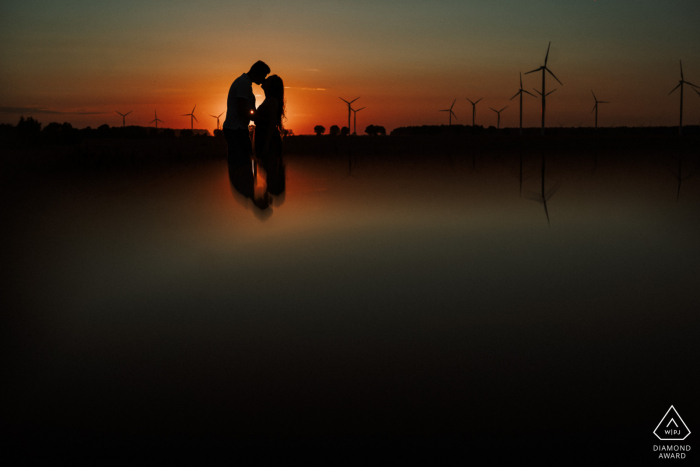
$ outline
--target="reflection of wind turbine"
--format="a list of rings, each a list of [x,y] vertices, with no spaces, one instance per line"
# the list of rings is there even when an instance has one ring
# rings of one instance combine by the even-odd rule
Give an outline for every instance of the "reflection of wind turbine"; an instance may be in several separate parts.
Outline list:
[[[123,120],[123,127],[125,127],[125,117],[131,113],[133,111],[130,111],[125,114],[123,114],[117,111],[116,113],[117,113],[122,116]]]
[[[546,93],[545,84],[545,71],[549,73],[562,85],[563,85],[547,66],[548,56],[551,45],[551,41],[550,41],[546,55],[544,65],[536,69],[526,73],[525,74],[533,73],[542,70],[542,91],[538,93],[542,96],[541,117],[541,129],[542,135],[544,135],[545,127],[546,96],[550,93]]]
[[[595,129],[597,129],[598,117],[598,104],[603,103],[611,103],[607,101],[598,101],[593,91],[591,91],[593,95],[595,102],[594,108],[593,108],[592,112],[595,111]]]
[[[683,134],[682,133],[683,119],[683,84],[687,84],[691,86],[691,88],[698,88],[698,86],[684,80],[682,66],[682,61],[680,61],[680,66],[681,78],[678,85],[669,93],[670,96],[673,92],[680,87],[680,116],[679,131],[679,135]]]
[[[453,115],[457,121],[457,118],[452,109],[453,109],[454,106],[456,102],[456,98],[453,102],[452,106],[448,109],[439,110],[442,111],[449,112],[449,124],[451,127],[451,121]]]
[[[353,111],[354,121],[354,127],[353,134],[357,135],[356,134],[356,116],[357,112],[358,112],[366,108],[367,107],[364,107],[356,110],[354,109],[350,109]]]
[[[672,173],[676,179],[678,183],[677,194],[677,202],[679,199],[681,187],[682,182],[690,178],[691,178],[692,174],[690,174],[683,176],[682,162],[683,154],[681,153],[678,160],[678,169],[677,173]]]
[[[529,92],[523,89],[522,82],[522,73],[520,73],[520,88],[518,92],[509,100],[511,100],[518,96],[519,94],[520,98],[520,105],[519,128],[519,134],[522,135],[522,119],[523,99],[523,93],[527,93],[533,97],[537,97],[535,96]]]
[[[360,97],[357,98],[351,101],[348,101],[342,98],[339,98],[343,101],[347,103],[348,107],[348,125],[347,127],[349,132],[351,125],[351,113],[352,111],[351,104],[360,98]]]
[[[211,117],[216,118],[217,122],[217,130],[220,129],[219,123],[219,119],[221,115],[223,115],[224,112],[223,112],[217,116],[212,115],[210,114]]]
[[[508,107],[508,105],[500,110],[496,110],[492,108],[489,108],[492,110],[497,113],[498,117],[497,122],[497,129],[500,129],[500,113]]]
[[[532,200],[539,202],[543,204],[548,223],[548,226],[550,222],[547,205],[547,201],[551,198],[560,186],[559,182],[556,183],[545,192],[545,157],[542,153],[541,178],[541,189],[540,193],[536,193],[526,194],[526,197]]]
[[[155,122],[155,126],[157,130],[158,128],[158,122],[163,122],[162,120],[158,119],[157,115],[157,111],[153,111],[155,112],[155,119],[148,123],[150,124]]]
[[[193,131],[193,123],[194,121],[198,121],[194,115],[194,111],[196,107],[196,105],[195,105],[192,112],[188,114],[184,114],[181,116],[190,116],[191,118],[191,128]]]
[[[481,98],[474,102],[467,98],[468,101],[472,104],[473,108],[473,117],[472,126],[476,125],[475,124],[475,114],[476,104],[481,100],[484,98]]]

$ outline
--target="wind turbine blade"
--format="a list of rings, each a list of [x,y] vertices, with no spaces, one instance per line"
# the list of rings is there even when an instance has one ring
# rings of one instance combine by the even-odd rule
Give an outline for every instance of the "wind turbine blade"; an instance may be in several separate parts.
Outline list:
[[[506,109],[508,106],[507,106],[503,108],[499,111],[499,113]]]
[[[150,123],[149,121],[149,124],[156,122],[155,118],[154,121],[153,119]]]
[[[209,114],[209,116],[213,117],[214,118],[218,118],[216,116]]]
[[[194,115],[192,115],[192,119],[193,117],[195,121],[198,121]]]
[[[475,105],[475,103],[468,98],[465,98],[473,105]]]
[[[551,74],[560,84],[561,85],[563,86],[563,82],[562,84],[561,82],[549,69],[545,67],[545,70]]]
[[[181,116],[189,116],[192,114],[184,114]]]
[[[545,67],[546,67],[548,59],[548,57],[551,45],[551,41],[550,40],[548,47],[545,59]]]
[[[131,113],[133,112],[131,111],[127,112],[124,116],[126,116],[130,114]]]
[[[533,97],[537,97],[528,91],[523,89],[522,92],[526,93],[532,96]]]
[[[669,95],[671,94],[682,85],[681,84],[680,82],[670,93],[669,91]]]
[[[680,70],[681,76],[681,80],[684,80],[683,76],[682,61],[683,60],[679,60],[680,64]]]
[[[558,89],[555,89],[551,91],[546,94],[545,96],[547,96],[551,94],[557,90]]]
[[[221,114],[222,116],[224,112],[220,113],[217,117],[217,118],[221,117]]]
[[[514,99],[516,97],[523,92],[522,88],[521,90],[517,92],[514,96],[509,99],[510,100]]]
[[[193,108],[192,114],[194,114],[195,108],[196,108],[196,104]]]
[[[543,67],[540,67],[536,69],[525,73],[526,75],[532,73],[542,70]]]
[[[361,97],[359,97],[355,99],[350,102],[351,103],[352,103],[359,99]]]
[[[554,186],[553,186],[546,192],[544,197],[545,201],[547,201],[553,196],[560,186],[562,182],[556,182]]]
[[[366,108],[367,107],[365,107],[355,110],[356,113]]]
[[[700,97],[700,91],[696,90],[698,89],[690,88],[693,89]]]
[[[458,120],[458,118],[457,118],[455,113],[450,110],[451,115],[456,119],[454,120]]]
[[[349,105],[351,105],[349,104],[351,103],[346,100],[342,98],[340,98],[341,100],[345,102]]]
[[[529,192],[525,192],[527,193],[523,193],[523,196],[528,199],[534,201],[541,203],[543,202],[542,195],[539,193]]]
[[[591,91],[595,101],[597,102],[597,99],[595,95],[591,89]]]
[[[498,111],[490,107],[489,106],[490,109],[497,113],[498,113]]]
[[[695,88],[699,88],[700,87],[696,85],[686,81],[684,81],[686,85],[687,84]]]
[[[534,91],[541,96],[542,96],[542,93],[538,90],[533,88]]]
[[[453,103],[450,108],[450,110],[453,108],[456,102],[456,98],[453,102]]]
[[[124,116],[124,115],[117,111],[114,111],[117,113],[122,116]]]
[[[596,103],[611,103],[608,101],[599,101]]]
[[[482,100],[484,98],[481,98],[474,103],[476,104]]]
[[[520,87],[522,90],[522,72],[520,72]]]
[[[597,106],[597,101],[596,103],[593,107],[592,111],[590,112],[592,113],[594,112]]]

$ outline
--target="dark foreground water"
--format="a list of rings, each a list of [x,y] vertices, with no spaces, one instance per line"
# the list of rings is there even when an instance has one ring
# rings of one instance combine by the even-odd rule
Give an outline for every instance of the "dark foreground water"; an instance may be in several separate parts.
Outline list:
[[[541,155],[524,154],[521,197],[518,153],[508,152],[463,159],[356,161],[349,177],[347,159],[287,158],[286,190],[265,213],[232,191],[225,161],[136,173],[35,176],[7,183],[3,189],[3,367],[2,428],[10,459],[71,460],[98,464],[158,463],[186,459],[193,465],[237,463],[405,464],[410,461],[494,464],[532,460],[563,465],[654,462],[655,428],[672,403],[692,431],[700,430],[698,361],[700,356],[700,185],[696,176],[677,184],[678,154],[600,155],[594,172],[591,154],[547,154],[546,179],[547,214],[541,201]],[[680,178],[697,173],[697,155],[685,155]],[[700,450],[692,435],[682,443],[692,445],[690,461]]]

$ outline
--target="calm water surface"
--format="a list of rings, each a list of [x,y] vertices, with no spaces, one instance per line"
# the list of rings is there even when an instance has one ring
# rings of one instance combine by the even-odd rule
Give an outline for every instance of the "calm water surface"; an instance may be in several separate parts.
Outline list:
[[[347,161],[296,157],[287,159],[287,190],[265,214],[231,190],[226,163],[218,161],[140,173],[38,177],[7,186],[5,248],[9,269],[4,367],[6,396],[2,406],[5,428],[40,438],[68,432],[77,441],[84,435],[216,439],[311,440],[319,445],[339,439],[449,439],[478,451],[477,443],[558,436],[581,455],[594,439],[600,449],[640,436],[651,450],[651,431],[671,403],[688,419],[700,420],[697,376],[700,288],[700,185],[694,177],[684,181],[677,200],[675,155],[600,159],[595,173],[589,157],[552,154],[547,161],[546,188],[558,187],[547,203],[548,223],[543,204],[532,199],[542,192],[540,155],[525,154],[523,190],[520,195],[518,155],[504,153],[473,160],[357,161],[349,177]]]

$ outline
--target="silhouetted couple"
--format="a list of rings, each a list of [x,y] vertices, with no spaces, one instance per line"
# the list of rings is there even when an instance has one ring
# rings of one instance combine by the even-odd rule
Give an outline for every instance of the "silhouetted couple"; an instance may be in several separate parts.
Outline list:
[[[267,76],[270,72],[270,66],[259,60],[250,69],[235,80],[230,88],[227,101],[227,113],[223,128],[228,147],[228,159],[230,180],[234,189],[245,197],[251,199],[256,206],[263,210],[268,208],[272,200],[270,195],[281,195],[285,190],[284,167],[281,157],[282,147],[281,131],[283,118],[285,114],[284,87],[282,79],[276,75]],[[261,162],[266,174],[267,189],[256,192],[256,161]],[[261,85],[266,97],[263,103],[256,109],[252,83]],[[249,127],[251,119],[255,123],[254,140],[251,143],[251,131]],[[253,157],[254,150],[257,161]]]

